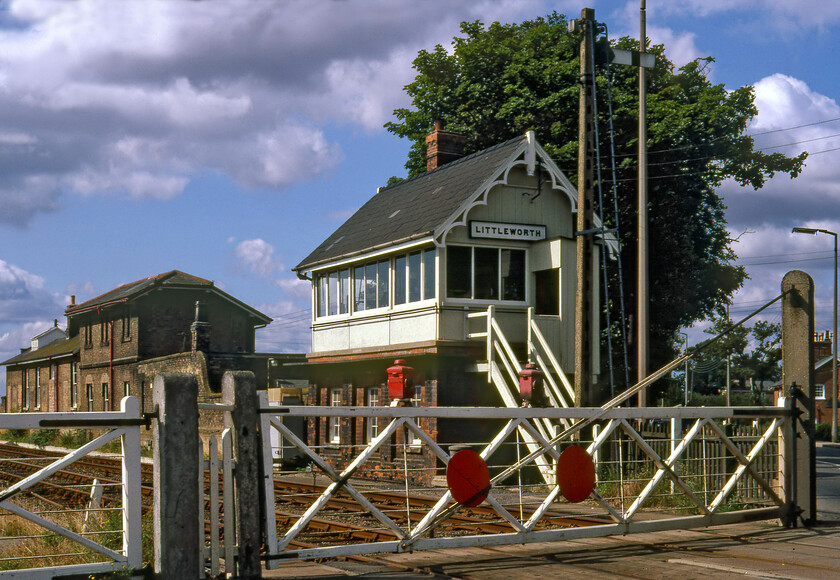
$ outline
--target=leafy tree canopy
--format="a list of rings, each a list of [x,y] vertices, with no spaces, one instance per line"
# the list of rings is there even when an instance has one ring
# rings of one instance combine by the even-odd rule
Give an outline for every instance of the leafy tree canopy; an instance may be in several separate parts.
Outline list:
[[[678,69],[668,60],[663,45],[647,48],[656,55],[656,66],[647,73],[649,216],[650,347],[653,369],[673,356],[676,330],[722,310],[747,276],[743,268],[732,264],[735,257],[726,228],[725,207],[714,189],[730,177],[740,184],[760,188],[767,178],[782,172],[794,177],[801,171],[806,154],[794,158],[754,151],[752,138],[746,134],[747,124],[757,111],[751,86],[730,91],[708,80],[709,58],[694,61]],[[451,52],[439,45],[430,51],[421,50],[413,63],[417,77],[405,87],[413,106],[394,110],[397,121],[385,124],[390,132],[413,141],[406,165],[410,176],[425,171],[425,136],[432,130],[435,120],[442,120],[447,130],[466,135],[466,153],[478,151],[534,129],[540,142],[572,181],[576,180],[578,125],[579,37],[568,31],[566,17],[556,13],[517,24],[463,22],[460,36],[453,39]],[[618,221],[623,249],[622,258],[627,305],[634,303],[638,125],[638,69],[615,65],[596,71],[600,147],[605,196],[611,194],[608,92],[611,98],[617,171]],[[617,281],[611,272],[610,299],[614,322],[619,319],[617,309]],[[638,41],[625,37],[611,42],[613,47],[638,50]],[[615,226],[611,196],[604,203],[605,224]],[[613,324],[612,334],[621,335],[621,328]]]
[[[715,336],[724,334],[720,339],[710,344],[707,341],[689,349],[690,353],[698,348],[702,351],[693,359],[692,367],[694,392],[702,394],[716,394],[725,390],[727,359],[729,364],[730,380],[733,386],[744,390],[752,386],[752,391],[757,393],[769,383],[781,379],[781,324],[758,320],[752,327],[741,326],[727,333],[723,334],[731,325],[731,320],[724,317],[715,317],[712,326],[704,331]]]

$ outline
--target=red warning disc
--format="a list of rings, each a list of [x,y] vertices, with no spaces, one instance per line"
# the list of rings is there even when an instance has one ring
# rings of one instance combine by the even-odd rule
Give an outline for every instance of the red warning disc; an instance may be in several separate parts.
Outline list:
[[[561,454],[557,466],[557,482],[563,495],[569,502],[576,503],[583,501],[588,498],[594,489],[595,483],[595,466],[590,456],[585,449],[576,444],[565,449]]]
[[[482,503],[488,496],[491,486],[488,466],[478,453],[469,449],[462,449],[454,454],[450,459],[446,469],[447,484],[452,495],[456,502],[467,507],[475,507]]]

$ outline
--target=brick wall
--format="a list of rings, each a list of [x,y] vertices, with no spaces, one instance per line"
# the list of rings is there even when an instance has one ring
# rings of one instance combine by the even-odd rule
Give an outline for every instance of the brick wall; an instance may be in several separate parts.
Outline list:
[[[431,449],[424,445],[412,446],[413,434],[399,428],[356,472],[357,477],[378,480],[404,481],[407,476],[411,485],[431,485],[437,460]],[[319,448],[319,454],[338,470],[345,468],[367,445],[368,419],[344,417],[340,419],[340,442],[331,441],[331,423],[328,417],[310,417],[307,421],[307,431],[308,445]],[[390,401],[385,383],[364,386],[348,384],[330,387],[312,385],[308,391],[307,405],[331,406],[331,392],[335,389],[341,389],[341,406],[367,406],[371,389],[379,394],[379,406],[390,406]],[[429,380],[415,387],[423,406],[436,406],[438,394],[437,380]],[[437,437],[437,419],[420,419],[420,425],[435,441]],[[388,424],[388,418],[378,418],[378,432],[382,432]]]

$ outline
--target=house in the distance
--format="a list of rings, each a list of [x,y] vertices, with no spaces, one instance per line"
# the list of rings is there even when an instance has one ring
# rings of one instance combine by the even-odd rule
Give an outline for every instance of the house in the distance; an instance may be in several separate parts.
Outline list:
[[[175,270],[124,285],[80,304],[71,303],[66,309],[67,329],[60,338],[53,329],[34,338],[32,348],[2,363],[7,367],[7,411],[96,411],[117,409],[122,397],[130,394],[140,398],[146,411],[151,410],[152,402],[151,390],[154,377],[158,372],[186,372],[198,376],[200,397],[212,398],[220,392],[222,374],[227,370],[252,370],[264,383],[267,371],[266,355],[255,354],[255,330],[270,323],[270,318],[219,289],[210,281]],[[58,339],[43,346],[44,336],[54,336]]]

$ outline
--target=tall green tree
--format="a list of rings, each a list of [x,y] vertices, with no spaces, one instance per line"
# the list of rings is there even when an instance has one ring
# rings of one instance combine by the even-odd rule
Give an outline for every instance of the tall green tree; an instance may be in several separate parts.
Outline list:
[[[699,59],[677,70],[667,58],[663,45],[647,49],[656,54],[656,67],[648,72],[648,103],[650,344],[653,369],[675,354],[673,337],[678,329],[722,310],[747,276],[743,268],[732,264],[735,257],[726,228],[725,207],[715,190],[727,177],[758,189],[776,172],[797,176],[805,158],[756,152],[745,128],[757,111],[751,86],[730,91],[709,81],[707,67],[711,59]],[[439,44],[430,51],[421,50],[413,63],[417,75],[405,88],[413,106],[394,110],[397,121],[385,124],[390,132],[413,141],[406,165],[410,177],[425,171],[425,137],[439,118],[447,129],[467,136],[466,153],[478,151],[531,130],[572,181],[576,180],[579,84],[579,37],[569,32],[565,16],[555,13],[518,24],[463,22],[460,36],[453,39],[451,52]],[[634,304],[637,151],[638,137],[638,69],[622,66],[600,67],[596,74],[603,184],[605,195],[604,217],[607,226],[616,226],[612,211],[608,103],[611,94],[617,173],[616,177],[626,304]],[[609,306],[612,312],[612,335],[620,337],[616,269],[611,269]],[[626,37],[610,43],[615,47],[638,50],[638,42]]]

